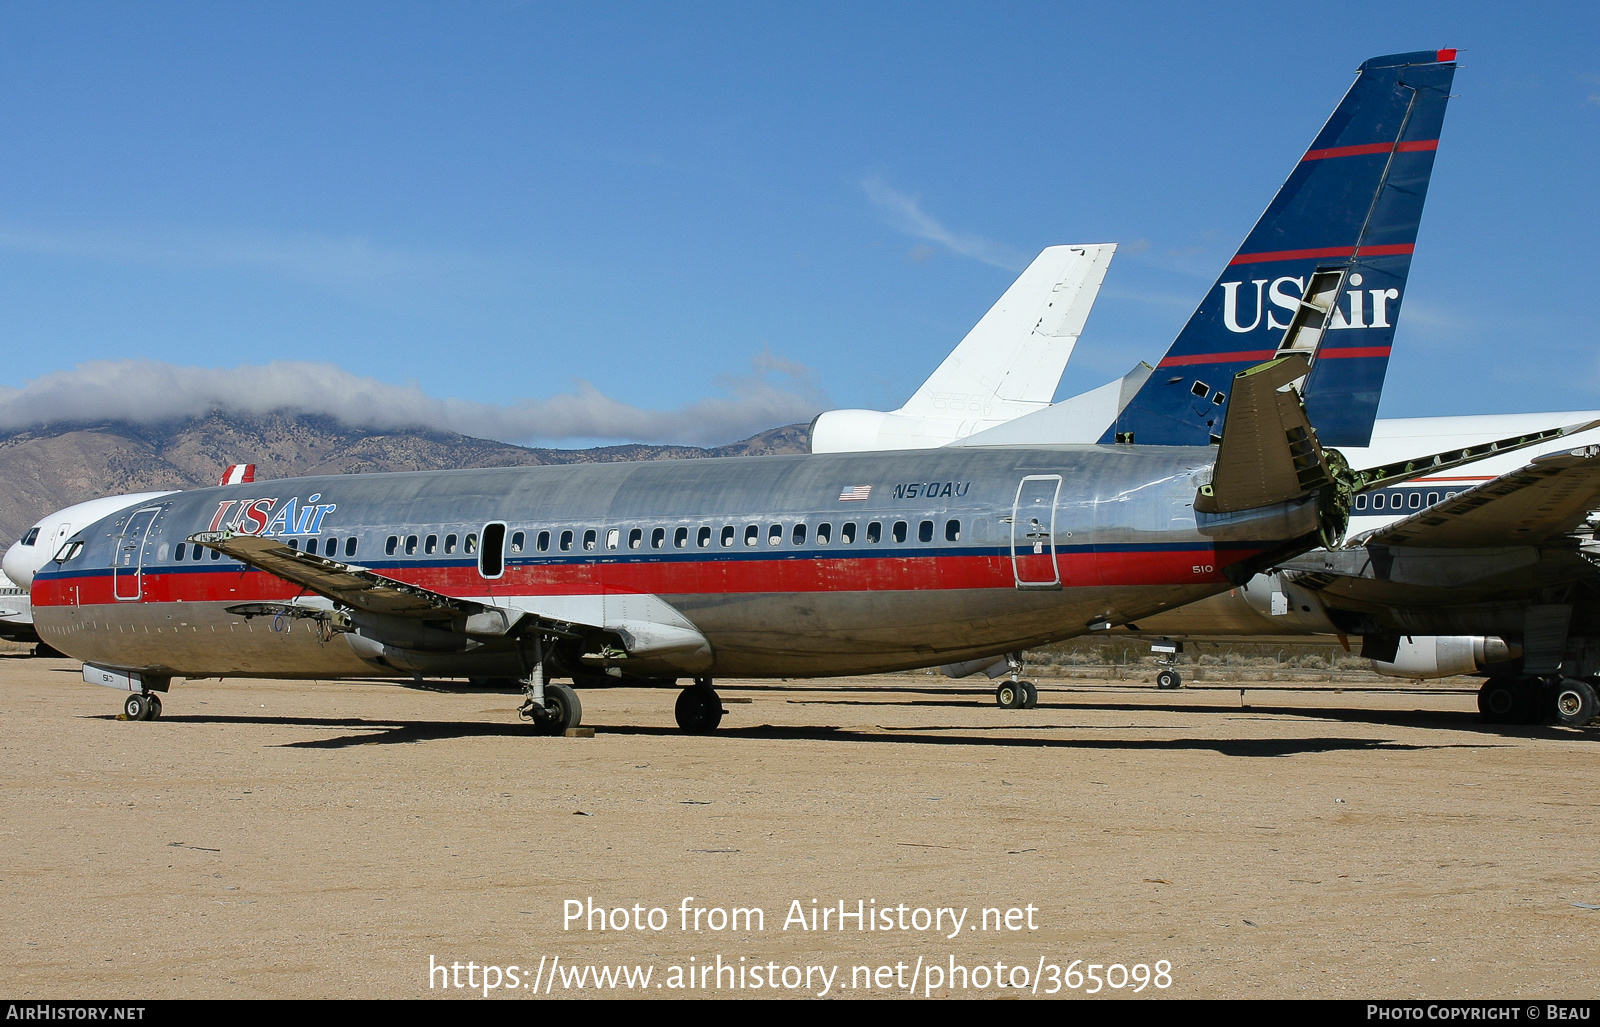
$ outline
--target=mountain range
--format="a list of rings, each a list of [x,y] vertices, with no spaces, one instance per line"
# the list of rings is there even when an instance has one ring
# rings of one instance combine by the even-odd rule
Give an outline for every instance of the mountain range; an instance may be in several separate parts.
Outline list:
[[[711,448],[670,445],[629,444],[577,450],[528,448],[441,431],[377,431],[352,427],[326,417],[281,414],[244,416],[215,412],[203,417],[156,425],[115,422],[53,425],[0,434],[0,550],[46,513],[83,501],[111,494],[214,486],[227,464],[255,463],[257,480],[308,475],[806,453],[810,433],[803,423],[775,428],[729,445]]]

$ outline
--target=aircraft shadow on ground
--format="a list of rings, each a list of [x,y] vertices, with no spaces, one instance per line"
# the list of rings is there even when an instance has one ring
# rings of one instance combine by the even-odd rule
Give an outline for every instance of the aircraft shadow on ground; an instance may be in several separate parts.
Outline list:
[[[1278,757],[1337,751],[1410,751],[1457,748],[1483,748],[1483,744],[1432,745],[1395,742],[1389,739],[1316,737],[1281,739],[1182,738],[1174,739],[1096,739],[1017,736],[1018,731],[1120,730],[1089,725],[1021,724],[989,727],[858,728],[830,726],[758,726],[722,728],[709,737],[729,741],[755,740],[812,741],[848,743],[1140,751],[1210,750],[1227,756]],[[390,745],[478,737],[514,737],[535,740],[541,737],[530,725],[504,722],[408,721],[373,719],[190,714],[165,716],[161,722],[174,725],[253,725],[355,730],[359,733],[281,743],[288,748],[334,749],[365,745]],[[685,735],[677,728],[604,724],[595,726],[598,734],[681,738]],[[550,739],[563,744],[581,744],[581,740]]]
[[[1242,706],[1235,704],[1141,704],[1106,702],[1076,702],[1065,704],[1041,701],[1039,710],[1139,713],[1193,713],[1298,718],[1403,727],[1443,728],[1509,738],[1574,738],[1574,729],[1540,725],[1488,724],[1477,713],[1433,710],[1382,710],[1342,707],[1281,706],[1254,702]],[[899,707],[904,706],[954,706],[993,708],[994,702],[960,700],[945,702],[922,700],[899,702],[886,699],[808,699],[790,701],[798,704]],[[1032,725],[1019,721],[1017,729],[1030,729]]]

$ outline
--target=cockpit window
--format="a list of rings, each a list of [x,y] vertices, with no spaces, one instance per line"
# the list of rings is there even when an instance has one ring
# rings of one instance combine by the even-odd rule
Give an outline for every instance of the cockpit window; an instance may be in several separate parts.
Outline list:
[[[21,541],[21,545],[30,547],[35,545],[40,529],[38,526],[33,526],[27,533]]]

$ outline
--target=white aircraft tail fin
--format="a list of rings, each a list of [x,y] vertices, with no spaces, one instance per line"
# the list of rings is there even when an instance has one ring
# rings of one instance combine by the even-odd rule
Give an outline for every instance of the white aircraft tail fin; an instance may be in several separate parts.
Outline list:
[[[935,448],[1048,407],[1099,291],[1116,244],[1049,246],[1034,260],[906,403],[896,411],[838,410],[822,413],[811,425],[811,449],[816,453]]]
[[[1005,421],[1048,405],[1089,315],[1117,244],[1080,246],[1052,246],[1041,252],[898,412],[909,416]]]

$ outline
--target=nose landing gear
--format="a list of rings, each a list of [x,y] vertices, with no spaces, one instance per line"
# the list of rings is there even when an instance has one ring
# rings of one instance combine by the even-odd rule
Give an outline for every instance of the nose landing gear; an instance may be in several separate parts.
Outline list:
[[[707,734],[716,730],[725,711],[710,678],[696,678],[694,684],[682,690],[675,704],[675,717],[679,726],[684,732],[692,734]]]

